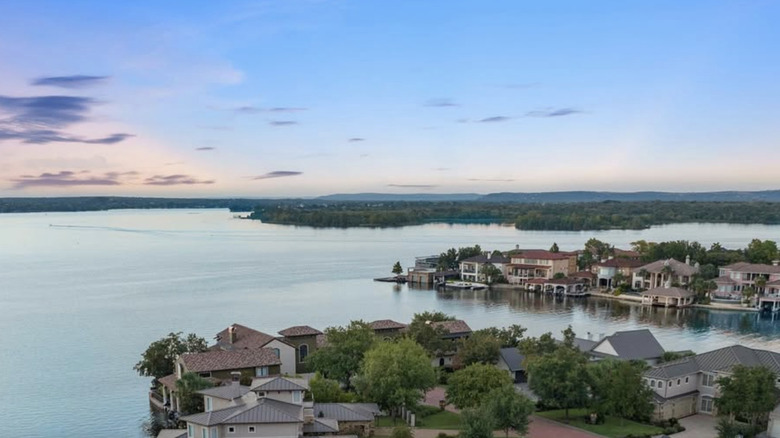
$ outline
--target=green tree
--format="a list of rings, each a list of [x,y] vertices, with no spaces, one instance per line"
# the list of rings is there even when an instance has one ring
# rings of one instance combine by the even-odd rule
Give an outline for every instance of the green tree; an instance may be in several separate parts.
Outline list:
[[[755,263],[768,264],[777,259],[778,257],[778,251],[777,242],[770,240],[761,241],[760,239],[753,239],[745,250],[745,255],[750,263]]]
[[[369,324],[361,320],[353,321],[346,327],[329,327],[324,331],[328,343],[307,357],[307,361],[313,369],[322,373],[325,377],[339,381],[349,386],[351,378],[359,371],[361,362],[365,353],[373,347],[377,340],[373,330]]]
[[[519,344],[519,349],[526,358],[527,359],[533,356],[538,356],[554,352],[558,349],[559,345],[550,332],[548,332],[537,338],[526,338],[521,340]]]
[[[647,366],[642,362],[604,360],[589,365],[589,373],[591,400],[591,405],[600,415],[616,415],[622,419],[626,418],[642,421],[648,420],[653,410],[652,399],[652,390],[644,383],[643,374]]]
[[[551,247],[549,251],[553,253],[557,253],[559,252],[559,248],[556,242],[554,242]]]
[[[483,333],[498,339],[501,348],[512,347],[518,347],[527,329],[517,324],[510,325],[512,326],[501,328],[491,327],[475,331],[471,336],[475,336],[480,333]]]
[[[184,353],[194,353],[206,351],[207,345],[205,339],[191,333],[184,337],[182,332],[170,333],[166,336],[152,343],[142,355],[141,360],[132,368],[142,376],[153,377],[155,380],[173,373],[175,360],[180,355]]]
[[[458,250],[455,248],[451,248],[446,251],[440,254],[438,261],[437,270],[454,270],[458,269]]]
[[[414,438],[414,431],[405,423],[403,422],[394,427],[390,435],[390,438]]]
[[[472,336],[458,340],[457,354],[462,364],[466,366],[476,363],[495,364],[498,360],[501,346],[501,342],[489,332],[477,331],[472,334]]]
[[[310,390],[313,400],[320,403],[332,403],[349,402],[353,401],[353,397],[348,393],[342,390],[338,381],[324,378],[318,371],[309,382]]]
[[[423,347],[431,356],[438,352],[450,350],[453,345],[451,341],[443,338],[448,333],[446,329],[438,325],[434,324],[435,322],[450,321],[456,318],[437,311],[431,312],[426,310],[426,312],[415,314],[407,330],[407,336]]]
[[[514,430],[522,436],[528,433],[529,417],[534,411],[536,405],[527,397],[523,394],[518,392],[512,385],[507,385],[494,390],[488,395],[485,408],[492,418],[495,427],[504,430],[505,434],[507,438],[510,430]]]
[[[196,373],[189,372],[183,374],[180,379],[176,381],[176,385],[180,403],[180,412],[183,414],[190,414],[204,411],[203,396],[197,393],[197,391],[210,388],[214,386],[212,382],[200,376]]]
[[[607,243],[599,240],[595,238],[590,238],[585,244],[585,251],[590,253],[598,259],[605,259],[614,253],[614,247]]]
[[[566,277],[566,274],[562,272],[558,272],[553,275],[553,279],[561,279]]]
[[[397,275],[401,275],[403,272],[403,268],[400,263],[400,261],[398,261],[393,265],[392,272],[393,274]]]
[[[467,409],[462,412],[461,421],[461,430],[458,438],[493,438],[493,432],[495,425],[492,416],[488,413],[484,407],[480,409]]]
[[[664,363],[674,361],[686,357],[695,355],[695,353],[691,351],[666,351],[662,356],[659,363]]]
[[[569,416],[569,409],[584,406],[587,400],[589,377],[586,366],[588,361],[584,355],[572,348],[557,348],[554,352],[528,358],[526,368],[529,375],[529,386],[545,403],[556,406],[565,410],[565,414],[567,421]]]
[[[491,263],[486,263],[481,266],[479,273],[485,278],[485,282],[489,285],[495,283],[501,283],[505,282],[505,280],[501,271],[501,270]]]
[[[486,397],[492,390],[500,388],[504,386],[512,386],[512,381],[508,374],[492,365],[487,364],[475,363],[455,372],[448,379],[448,384],[446,392],[446,398],[448,402],[461,409],[480,406]]]
[[[365,354],[360,373],[355,380],[355,386],[362,399],[375,402],[383,409],[395,411],[402,406],[409,408],[415,407],[426,391],[434,387],[436,383],[436,374],[426,351],[411,339],[400,339],[395,342],[384,342],[378,343]]]
[[[766,367],[749,367],[738,365],[731,369],[731,375],[722,377],[717,380],[720,390],[720,397],[715,399],[715,404],[720,414],[727,414],[732,421],[736,416],[747,420],[751,426],[755,426],[766,419],[768,415],[774,408],[777,402],[775,391],[776,374]]]

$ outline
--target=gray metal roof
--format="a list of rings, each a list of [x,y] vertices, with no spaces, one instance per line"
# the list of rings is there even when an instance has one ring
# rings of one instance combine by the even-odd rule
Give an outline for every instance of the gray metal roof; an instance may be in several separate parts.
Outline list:
[[[574,338],[574,346],[578,349],[583,352],[590,352],[595,345],[599,342],[591,340],[582,338]]]
[[[664,349],[648,329],[642,329],[630,331],[620,331],[599,341],[598,346],[608,341],[618,355],[619,359],[630,360],[643,360],[656,358],[660,358],[664,353]],[[597,354],[592,349],[590,353]],[[594,346],[594,349],[598,347]]]
[[[315,403],[313,408],[315,418],[328,418],[346,422],[357,421],[372,421],[375,415],[380,412],[378,405],[371,403]]]
[[[243,405],[181,417],[181,421],[207,426],[222,424],[249,424],[272,423],[298,423],[303,421],[300,417],[302,410],[302,406],[265,398],[262,398],[254,402]]]
[[[269,378],[263,378],[253,379],[251,389],[253,391],[288,391],[309,390],[309,385],[305,379],[281,377],[271,377]]]
[[[215,387],[197,391],[197,393],[204,395],[227,400],[232,400],[241,397],[251,391],[249,387],[237,384],[230,384],[230,385]]]
[[[182,429],[163,429],[158,432],[157,438],[186,438],[187,431]]]
[[[511,371],[519,371],[524,370],[523,363],[524,357],[517,348],[512,347],[508,348],[500,348],[500,355]]]
[[[335,433],[339,432],[338,420],[333,419],[325,418],[315,418],[313,422],[311,423],[304,424],[303,429],[303,433]]]
[[[728,372],[734,365],[741,365],[750,367],[757,366],[765,366],[777,374],[780,374],[780,354],[764,350],[753,349],[739,345],[734,345],[693,356],[687,357],[660,365],[647,371],[645,377],[652,378],[669,379],[683,376],[699,372]]]

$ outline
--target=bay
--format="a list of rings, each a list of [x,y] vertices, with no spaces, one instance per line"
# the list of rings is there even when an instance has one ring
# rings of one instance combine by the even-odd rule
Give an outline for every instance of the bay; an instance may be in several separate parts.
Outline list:
[[[0,436],[142,436],[141,425],[148,415],[147,391],[150,379],[140,377],[131,369],[149,343],[172,331],[196,332],[210,340],[214,334],[235,321],[270,333],[292,325],[307,324],[318,328],[349,323],[350,319],[408,321],[415,312],[435,309],[459,316],[475,328],[520,323],[534,336],[550,331],[557,334],[570,324],[580,336],[649,327],[667,349],[703,351],[736,343],[780,351],[780,330],[772,319],[749,313],[696,310],[654,309],[595,299],[561,301],[512,291],[436,292],[371,281],[373,277],[387,276],[396,259],[405,267],[412,265],[415,256],[435,254],[452,247],[480,244],[484,249],[547,248],[555,241],[563,251],[580,248],[592,236],[626,249],[632,241],[696,240],[707,246],[717,241],[729,248],[745,247],[752,238],[779,240],[780,226],[709,224],[678,224],[642,230],[587,232],[530,232],[499,225],[429,225],[391,229],[318,229],[272,225],[239,219],[226,210],[121,210],[104,212],[16,214],[0,214],[0,403],[7,417],[0,425]]]

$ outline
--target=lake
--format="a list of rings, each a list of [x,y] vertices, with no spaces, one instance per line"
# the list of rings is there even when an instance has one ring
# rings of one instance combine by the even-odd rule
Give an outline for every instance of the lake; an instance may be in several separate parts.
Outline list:
[[[121,210],[100,212],[0,215],[0,402],[6,417],[0,425],[0,436],[142,436],[141,423],[148,417],[148,378],[141,378],[131,369],[149,343],[172,331],[195,332],[211,341],[214,334],[234,322],[272,333],[289,326],[307,324],[318,328],[349,323],[350,319],[408,321],[415,312],[435,309],[459,316],[476,329],[520,323],[534,336],[550,331],[558,334],[569,324],[580,336],[606,334],[622,329],[651,328],[666,349],[703,351],[736,343],[780,351],[780,325],[769,318],[750,313],[646,308],[596,299],[562,301],[510,291],[436,292],[371,281],[374,277],[388,276],[395,261],[410,267],[416,256],[440,253],[450,247],[480,244],[483,249],[548,248],[555,241],[563,251],[578,249],[592,236],[626,249],[631,241],[696,240],[707,246],[714,242],[741,249],[753,238],[779,240],[780,226],[689,224],[662,226],[646,230],[583,232],[523,231],[496,225],[429,225],[391,229],[318,229],[272,225],[239,219],[226,210]]]

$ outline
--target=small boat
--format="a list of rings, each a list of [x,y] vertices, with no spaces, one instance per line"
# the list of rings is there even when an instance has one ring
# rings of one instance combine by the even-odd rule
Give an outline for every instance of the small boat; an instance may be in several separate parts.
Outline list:
[[[479,283],[458,281],[459,282],[447,282],[444,286],[446,288],[459,289],[474,290],[478,290],[487,288],[486,284]]]

